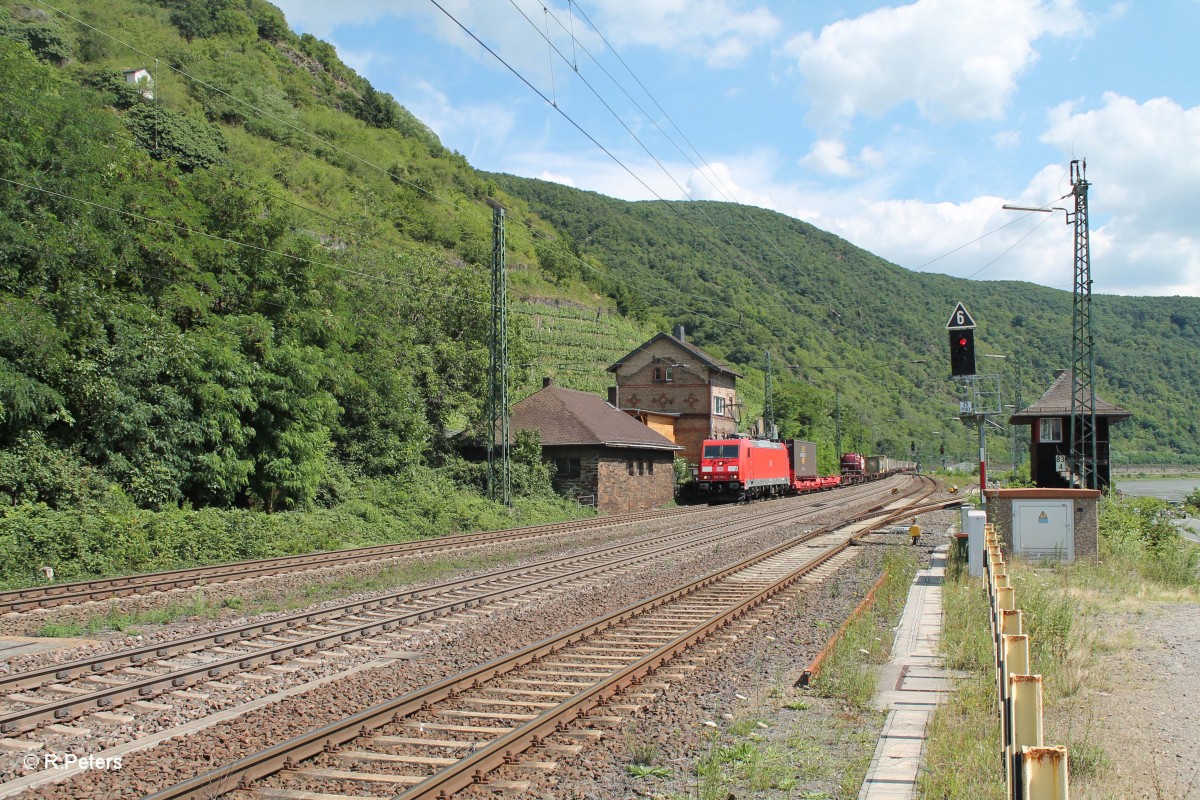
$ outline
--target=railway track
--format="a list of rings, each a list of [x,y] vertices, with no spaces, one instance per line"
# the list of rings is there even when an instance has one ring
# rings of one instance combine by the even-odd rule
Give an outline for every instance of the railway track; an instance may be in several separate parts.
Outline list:
[[[704,514],[708,507],[682,507],[676,508],[632,513],[497,531],[484,531],[419,541],[396,543],[232,563],[11,590],[0,591],[0,614],[177,589],[392,558],[443,552],[494,544],[510,543],[587,530],[691,514]]]
[[[393,638],[407,627],[462,613],[475,613],[490,605],[518,602],[539,592],[556,591],[658,559],[754,532],[782,521],[800,521],[805,510],[790,505],[780,508],[770,506],[752,520],[731,527],[725,522],[702,524],[674,534],[653,535],[571,556],[545,559],[534,564],[496,570],[483,575],[451,580],[429,587],[402,591],[208,632],[0,677],[0,734],[11,736],[49,724],[66,722],[97,711],[109,711],[131,701],[144,701],[269,665],[284,668],[291,661],[324,656],[344,658],[349,643],[379,645],[378,637]],[[805,505],[808,512],[820,511],[826,504],[814,496]]]
[[[150,800],[213,797],[240,787],[256,798],[371,797],[446,798],[474,784],[486,783],[488,789],[519,792],[527,785],[520,775],[552,768],[554,752],[569,752],[606,713],[621,713],[630,695],[651,693],[673,674],[672,662],[843,553],[856,537],[914,513],[915,503],[900,496],[894,506],[840,529],[824,528],[789,540],[757,555],[494,660],[454,675],[150,795]],[[924,483],[909,494],[932,490]]]

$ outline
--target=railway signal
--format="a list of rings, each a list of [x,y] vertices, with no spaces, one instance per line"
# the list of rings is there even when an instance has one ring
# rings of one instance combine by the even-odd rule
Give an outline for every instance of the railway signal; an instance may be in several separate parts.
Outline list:
[[[946,327],[949,332],[949,339],[951,362],[951,374],[955,377],[972,376],[976,374],[973,337],[973,331],[976,326],[974,320],[960,301],[956,306],[947,323]]]
[[[971,376],[976,373],[973,337],[973,331],[969,329],[950,331],[950,348],[951,374],[956,377]]]

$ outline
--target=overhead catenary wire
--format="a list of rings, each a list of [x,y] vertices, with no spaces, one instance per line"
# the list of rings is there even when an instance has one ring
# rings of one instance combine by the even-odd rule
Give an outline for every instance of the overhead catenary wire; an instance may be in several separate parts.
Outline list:
[[[461,211],[466,209],[454,201],[432,192],[373,162],[230,93],[211,83],[168,63],[169,69],[193,82],[261,115],[294,130],[384,174],[397,181]],[[574,126],[649,191],[665,203],[667,207],[686,222],[676,209],[660,197],[638,176],[572,118],[560,109],[522,75],[497,54],[434,0],[430,1],[497,59],[533,91],[555,108]],[[651,300],[684,310],[695,318],[707,320],[722,327],[729,324],[665,298],[647,293],[633,282],[623,280],[580,259],[564,248],[558,249],[587,269],[603,275]],[[115,42],[148,59],[157,59],[157,57],[42,0],[38,0],[39,4]],[[707,302],[708,298],[696,298]]]
[[[580,48],[584,50],[596,65],[625,95],[634,105],[689,163],[703,179],[736,208],[738,212],[757,232],[762,240],[787,263],[794,261],[782,249],[777,242],[764,231],[752,214],[747,213],[743,205],[720,177],[716,170],[700,152],[685,133],[623,58],[617,49],[581,8],[579,14],[595,32],[658,110],[676,131],[704,166],[703,170],[658,123],[654,115],[645,110],[638,102],[587,48],[580,44]],[[841,316],[829,302],[828,310],[837,317]],[[572,29],[569,33],[574,47],[577,40]],[[813,285],[824,295],[823,287],[818,283]],[[765,284],[769,282],[756,270]],[[829,295],[825,295],[827,299],[832,299]]]
[[[684,196],[694,202],[691,192],[683,186],[662,162],[620,116],[585,76],[576,69],[577,76],[611,115]],[[517,10],[532,28],[544,37],[549,47],[566,62],[570,63],[565,54],[555,46],[547,33],[543,34],[514,0],[509,0],[510,4]],[[707,209],[701,204],[694,205],[714,229],[718,231],[723,242],[730,247],[738,254],[744,256],[709,215]],[[584,50],[609,78],[617,85],[642,113],[647,113],[599,63],[589,51],[581,46]],[[771,284],[750,260],[746,259],[744,264],[751,271],[769,288]],[[680,217],[703,237],[708,238],[703,229],[680,215]],[[781,298],[786,307],[793,313],[799,313],[786,300]],[[654,193],[657,198],[669,207],[673,208],[661,195]],[[565,29],[559,21],[559,27]],[[573,33],[571,41],[575,41]]]

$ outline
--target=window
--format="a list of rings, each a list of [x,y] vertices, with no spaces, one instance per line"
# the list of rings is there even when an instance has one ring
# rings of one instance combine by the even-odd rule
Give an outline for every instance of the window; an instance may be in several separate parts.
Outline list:
[[[555,458],[554,463],[556,468],[555,479],[577,478],[581,476],[581,461],[577,458]]]
[[[656,382],[673,382],[673,367],[655,367],[653,379]]]
[[[634,464],[633,459],[627,459],[627,472],[630,476],[634,475]]]
[[[1039,421],[1039,442],[1046,443],[1062,442],[1062,418],[1041,418]]]
[[[722,396],[714,396],[714,404],[713,413],[717,415],[724,415],[726,404],[726,398]]]
[[[648,462],[648,470],[649,474],[653,475],[654,473],[654,461],[652,460]]]
[[[706,459],[721,459],[738,458],[738,444],[710,444],[704,446],[702,457]]]
[[[645,461],[638,459],[638,475],[645,475]]]

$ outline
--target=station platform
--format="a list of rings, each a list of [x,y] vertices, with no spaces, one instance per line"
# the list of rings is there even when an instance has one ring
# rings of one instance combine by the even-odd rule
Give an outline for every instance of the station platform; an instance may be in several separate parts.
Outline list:
[[[881,668],[875,706],[888,712],[875,752],[859,794],[859,800],[908,800],[916,797],[917,779],[921,765],[926,729],[936,707],[953,689],[955,674],[942,668],[938,648],[942,627],[942,587],[949,544],[932,553],[930,568],[917,571],[896,635],[891,660]]]

